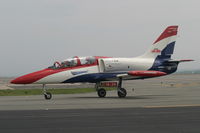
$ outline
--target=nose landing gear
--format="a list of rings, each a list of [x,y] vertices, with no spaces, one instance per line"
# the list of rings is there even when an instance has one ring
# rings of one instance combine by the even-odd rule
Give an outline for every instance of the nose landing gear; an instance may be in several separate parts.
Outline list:
[[[52,94],[50,92],[46,92],[44,95],[45,99],[48,100],[52,98]]]
[[[52,95],[49,91],[48,93],[45,87],[45,84],[43,84],[43,91],[44,97],[46,100],[50,100],[52,97]]]

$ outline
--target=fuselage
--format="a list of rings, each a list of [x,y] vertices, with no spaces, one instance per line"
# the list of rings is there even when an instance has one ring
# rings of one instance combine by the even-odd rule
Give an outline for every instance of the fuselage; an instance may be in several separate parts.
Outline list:
[[[130,71],[141,71],[159,69],[162,65],[162,63],[155,67],[155,63],[159,62],[158,61],[152,58],[143,58],[139,57],[131,58],[115,58],[99,56],[95,56],[91,57],[75,57],[71,59],[68,59],[60,63],[61,62],[55,62],[54,65],[45,69],[35,72],[19,77],[12,81],[12,83],[19,84],[46,84],[67,83],[88,82],[92,83],[96,83],[102,81],[118,80],[117,79],[117,75],[122,74],[124,74]],[[125,80],[140,79],[148,78],[150,77],[140,76],[127,76],[123,79]],[[170,73],[174,72],[174,69],[169,69],[171,70],[167,72]],[[161,71],[165,72],[164,70]]]

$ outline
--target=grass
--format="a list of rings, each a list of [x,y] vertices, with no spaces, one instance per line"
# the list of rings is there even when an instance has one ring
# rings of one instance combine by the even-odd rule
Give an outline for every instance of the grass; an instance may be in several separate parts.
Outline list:
[[[43,90],[41,89],[16,89],[14,90],[0,90],[0,96],[19,96],[34,95],[39,95],[43,94]],[[47,91],[53,94],[72,94],[87,93],[93,92],[97,91],[93,88],[75,88],[73,89],[48,89]],[[117,88],[104,88],[108,91],[114,90]]]

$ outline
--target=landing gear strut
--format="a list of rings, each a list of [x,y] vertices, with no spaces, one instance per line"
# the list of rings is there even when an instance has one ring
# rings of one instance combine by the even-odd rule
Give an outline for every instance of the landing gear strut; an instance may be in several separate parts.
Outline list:
[[[118,85],[117,89],[118,93],[117,93],[119,98],[123,98],[126,97],[127,93],[126,89],[122,88],[122,78],[120,76]]]
[[[46,100],[50,100],[52,97],[52,95],[49,91],[48,93],[45,87],[45,84],[43,84],[43,93]]]

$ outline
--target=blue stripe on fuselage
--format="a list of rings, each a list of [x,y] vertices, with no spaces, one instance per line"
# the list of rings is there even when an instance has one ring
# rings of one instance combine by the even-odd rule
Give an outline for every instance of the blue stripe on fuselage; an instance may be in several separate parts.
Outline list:
[[[108,81],[106,80],[117,78],[115,77],[119,74],[128,73],[126,72],[122,72],[118,73],[98,73],[86,74],[74,77],[64,81],[64,82],[61,83],[72,83],[81,82],[85,82],[96,83],[102,81]]]

